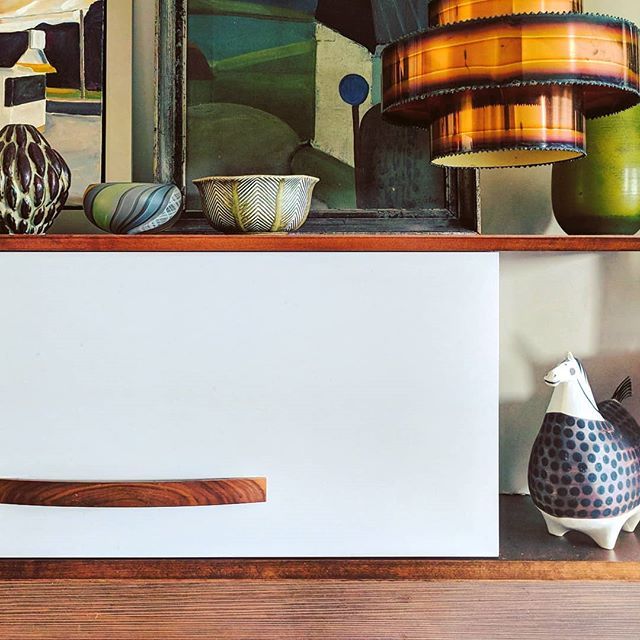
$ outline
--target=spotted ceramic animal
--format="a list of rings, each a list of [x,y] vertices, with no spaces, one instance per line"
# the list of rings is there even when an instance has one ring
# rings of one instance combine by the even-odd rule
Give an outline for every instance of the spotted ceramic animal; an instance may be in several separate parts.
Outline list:
[[[52,148],[42,134],[32,125],[11,124],[4,127],[0,133],[0,233],[19,234],[41,234],[46,232],[62,209],[68,197],[71,176],[69,168],[59,153]]]
[[[627,378],[615,391],[612,398],[597,405],[582,364],[569,353],[567,359],[547,374],[544,381],[555,389],[542,425],[533,447],[529,463],[528,480],[532,499],[544,517],[549,533],[560,537],[570,530],[581,531],[589,536],[601,547],[610,549],[614,547],[621,530],[633,532],[640,521],[640,426],[621,404],[631,393],[631,381]]]

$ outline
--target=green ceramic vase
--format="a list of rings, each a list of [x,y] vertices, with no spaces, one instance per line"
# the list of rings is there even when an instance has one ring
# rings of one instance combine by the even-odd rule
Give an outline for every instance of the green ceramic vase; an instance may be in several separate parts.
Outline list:
[[[640,106],[615,115],[589,121],[587,128],[587,157],[576,161],[558,164],[553,167],[552,188],[553,210],[558,223],[568,235],[632,235],[640,230]]]

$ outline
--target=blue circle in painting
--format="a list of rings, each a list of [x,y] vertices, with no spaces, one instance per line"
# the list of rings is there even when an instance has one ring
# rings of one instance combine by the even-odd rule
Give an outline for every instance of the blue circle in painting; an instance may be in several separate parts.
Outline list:
[[[366,79],[358,74],[347,74],[341,81],[339,85],[339,93],[344,102],[352,106],[359,106],[368,98],[370,88]]]

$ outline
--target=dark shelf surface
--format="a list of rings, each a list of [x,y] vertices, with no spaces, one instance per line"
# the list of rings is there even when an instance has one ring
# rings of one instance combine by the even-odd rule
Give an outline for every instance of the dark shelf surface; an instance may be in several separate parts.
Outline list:
[[[0,251],[55,251],[192,252],[324,252],[465,252],[602,251],[640,251],[640,236],[495,236],[470,233],[412,234],[274,234],[222,235],[217,234],[199,235],[147,235],[141,236],[81,235],[9,236],[0,237]]]
[[[427,558],[375,559],[65,559],[0,559],[0,580],[71,580],[164,581],[257,580],[338,580],[413,581],[452,580],[499,581],[503,580],[620,581],[640,582],[640,533],[622,533],[615,551],[603,551],[587,538],[579,534],[570,533],[564,538],[556,538],[547,534],[543,521],[527,496],[501,496],[501,558],[479,559],[431,559]]]
[[[528,496],[511,496],[503,495],[500,499],[500,521],[501,559],[510,561],[525,560],[530,561],[581,562],[637,563],[640,572],[640,526],[634,534],[622,531],[614,550],[606,550],[599,548],[588,536],[575,532],[570,532],[561,538],[549,535],[542,517]]]

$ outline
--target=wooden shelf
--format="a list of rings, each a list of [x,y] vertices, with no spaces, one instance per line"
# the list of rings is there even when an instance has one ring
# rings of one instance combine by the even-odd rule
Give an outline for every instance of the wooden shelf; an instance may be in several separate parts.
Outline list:
[[[291,234],[221,235],[156,235],[134,236],[88,235],[6,236],[0,238],[0,251],[60,251],[79,252],[83,251],[130,252],[252,252],[256,251],[277,252],[445,252],[523,252],[546,251],[570,252],[581,251],[640,251],[640,236],[495,236],[460,233],[424,235],[412,234],[377,235],[355,234],[299,235]]]
[[[211,638],[222,640],[370,640],[374,638],[402,638],[406,640],[493,640],[500,638],[543,640],[557,636],[595,640],[605,638],[638,639],[640,634],[636,603],[640,595],[640,546],[637,535],[623,533],[615,553],[601,550],[576,533],[559,540],[546,534],[542,520],[527,498],[502,497],[502,558],[482,560],[387,559],[241,560],[198,559],[128,560],[0,560],[0,637],[27,640],[120,640],[124,638],[176,640]]]
[[[604,551],[582,534],[570,533],[563,538],[554,538],[547,533],[543,521],[528,497],[501,496],[501,557],[494,559],[334,559],[72,559],[68,560],[22,559],[0,559],[0,580],[49,580],[53,579],[76,580],[182,580],[205,581],[217,580],[302,581],[346,580],[363,581],[487,580],[492,581],[533,580],[556,581],[623,581],[640,582],[640,535],[622,533],[615,551]]]
[[[168,481],[96,482],[73,482],[0,479],[0,503],[4,504],[59,507],[185,507],[266,502],[266,478],[234,478],[225,479]]]

